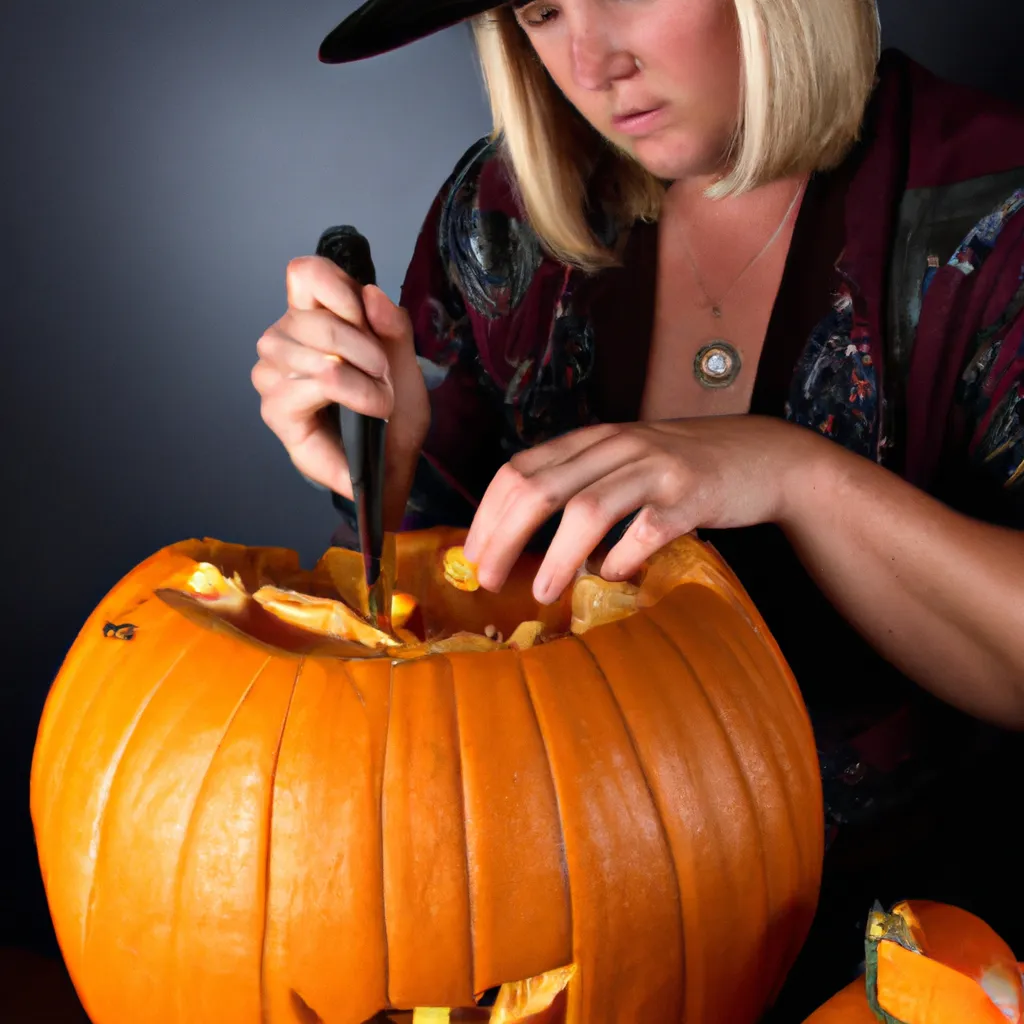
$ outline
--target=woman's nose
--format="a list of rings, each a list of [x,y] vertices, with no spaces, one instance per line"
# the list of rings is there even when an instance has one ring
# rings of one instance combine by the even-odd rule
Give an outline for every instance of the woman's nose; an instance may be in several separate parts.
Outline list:
[[[627,77],[637,72],[637,64],[634,57],[609,39],[607,34],[589,26],[572,34],[572,72],[575,85],[588,90],[605,90],[616,80]]]

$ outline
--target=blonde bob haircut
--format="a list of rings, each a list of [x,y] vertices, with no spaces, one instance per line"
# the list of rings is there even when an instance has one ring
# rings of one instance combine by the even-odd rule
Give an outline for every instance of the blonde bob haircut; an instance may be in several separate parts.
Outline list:
[[[840,163],[858,138],[865,108],[873,87],[880,50],[880,27],[875,0],[735,0],[741,57],[740,99],[736,129],[725,163],[728,172],[707,191],[712,198],[740,194],[787,175],[829,170]],[[595,236],[587,216],[588,204],[599,203],[621,224],[657,219],[665,186],[628,153],[606,140],[583,119],[548,75],[509,5],[473,18],[472,26],[493,119],[493,133],[510,165],[526,215],[544,247],[558,260],[592,271],[618,263],[618,254]]]

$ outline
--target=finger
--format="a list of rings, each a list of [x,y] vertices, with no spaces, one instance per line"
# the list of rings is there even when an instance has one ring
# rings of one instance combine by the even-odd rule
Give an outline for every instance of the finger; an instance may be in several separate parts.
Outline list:
[[[316,427],[325,429],[318,417],[319,411],[333,403],[375,418],[390,419],[394,409],[394,391],[389,381],[383,381],[368,376],[349,364],[334,359],[316,373],[282,375],[276,367],[266,371],[253,370],[253,382],[264,399],[264,419],[287,447],[297,442],[298,436]]]
[[[613,581],[623,580],[633,576],[652,555],[675,539],[694,530],[699,522],[695,502],[683,500],[670,508],[649,505],[643,508],[605,558],[601,571],[603,578]]]
[[[286,379],[301,379],[319,376],[340,363],[343,358],[339,355],[319,350],[300,343],[282,335],[273,335],[268,332],[257,343],[257,352],[262,363],[272,368],[279,377]]]
[[[295,345],[311,349],[323,354],[338,356],[372,376],[385,377],[388,371],[387,356],[380,344],[373,336],[339,319],[328,311],[319,309],[310,311],[290,310],[276,323],[266,330],[257,343],[257,350],[261,356],[280,363],[282,370],[286,368],[282,360],[287,360]]]
[[[296,468],[307,477],[347,497],[352,497],[348,463],[339,438],[325,428],[318,414],[328,403],[320,383],[312,379],[283,383],[275,370],[259,370],[264,364],[257,364],[253,371],[253,379],[258,379],[263,400],[261,410],[262,419],[282,443]],[[275,386],[272,382],[275,377],[278,382]]]
[[[261,358],[253,367],[251,371],[251,382],[256,391],[260,394],[261,398],[266,398],[280,386],[282,379],[282,375],[278,369],[269,362]]]
[[[532,479],[545,470],[551,470],[578,456],[592,446],[611,439],[622,432],[621,426],[610,424],[579,429],[515,454],[495,475],[484,494],[465,540],[464,551],[468,560],[478,563],[483,558],[499,523],[504,529],[504,519],[513,501],[521,492],[524,479]],[[552,514],[560,505],[546,514]]]
[[[470,559],[476,562],[478,579],[485,589],[497,590],[501,587],[532,534],[553,514],[560,509],[576,494],[605,476],[637,459],[637,442],[633,437],[617,432],[580,451],[572,458],[546,467],[527,477],[511,464],[500,471],[506,477],[496,489],[494,502],[486,492],[474,517],[474,527],[479,518],[482,541],[479,553]]]
[[[403,307],[392,302],[385,292],[375,285],[368,285],[363,288],[362,296],[363,306],[371,330],[382,342],[387,343],[411,346],[413,336],[411,317]]]
[[[470,562],[478,565],[483,552],[486,551],[496,527],[502,520],[502,516],[509,506],[510,498],[522,481],[522,477],[511,460],[499,468],[488,485],[475,512],[464,542],[463,548],[466,559]]]
[[[332,401],[355,412],[389,421],[394,411],[394,389],[389,380],[372,377],[346,362],[337,361],[319,374],[316,379],[322,383],[324,395]]]
[[[632,462],[604,476],[592,485],[583,489],[568,501],[559,527],[547,550],[534,582],[534,597],[544,605],[555,600],[572,581],[578,569],[596,549],[612,527],[626,516],[652,501],[656,483],[651,480],[649,464]],[[607,571],[603,566],[602,575]]]
[[[359,413],[387,420],[392,416],[394,405],[394,391],[389,381],[370,377],[357,368],[339,359],[327,361],[325,366],[314,373],[287,375],[287,386],[282,385],[279,401],[283,402],[294,418],[309,417],[332,402]],[[301,387],[308,382],[313,383],[313,388]]]
[[[323,430],[313,430],[303,440],[289,449],[290,458],[300,473],[312,480],[351,500],[353,496],[348,462],[337,438]]]
[[[574,430],[516,454],[511,461],[519,472],[526,476],[532,476],[544,469],[552,468],[573,459],[589,448],[618,436],[626,437],[630,432],[619,424],[600,424]]]
[[[290,260],[286,269],[286,289],[288,305],[297,310],[311,310],[322,307],[358,328],[366,328],[366,318],[361,295],[361,286],[329,259],[313,255],[306,255]]]
[[[318,429],[323,429],[318,417],[319,412],[332,402],[325,394],[322,382],[311,378],[293,381],[282,380],[278,374],[275,382],[269,373],[260,379],[262,400],[260,410],[264,422],[288,449],[303,443],[309,434]],[[253,375],[257,377],[257,367]]]

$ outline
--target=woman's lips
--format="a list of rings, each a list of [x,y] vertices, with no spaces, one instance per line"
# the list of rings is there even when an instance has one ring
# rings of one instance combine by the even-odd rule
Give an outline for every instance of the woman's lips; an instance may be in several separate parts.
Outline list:
[[[617,115],[612,118],[612,123],[616,131],[628,135],[641,135],[646,134],[656,129],[663,118],[665,106],[658,106],[652,108],[622,115]]]

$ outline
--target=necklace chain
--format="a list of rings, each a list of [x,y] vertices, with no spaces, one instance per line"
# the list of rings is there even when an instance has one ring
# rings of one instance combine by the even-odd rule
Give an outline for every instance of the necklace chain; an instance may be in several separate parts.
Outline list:
[[[701,278],[687,239],[683,239],[685,249],[694,274],[694,278],[715,318],[720,318],[722,314],[721,305],[743,277],[769,250],[780,235],[805,187],[805,183],[801,183],[796,192],[778,226],[760,251],[748,261],[726,291],[717,301],[713,300],[708,293]]]

